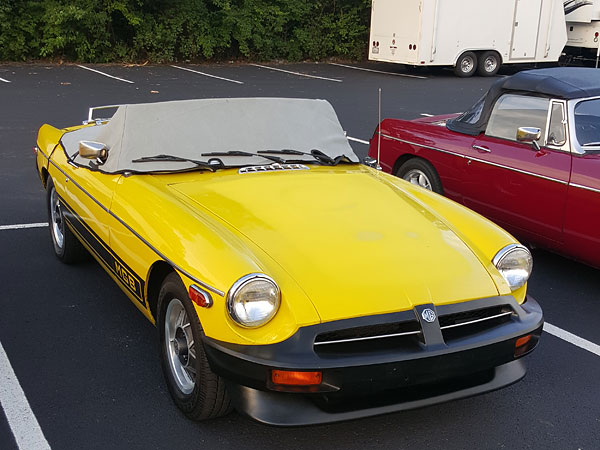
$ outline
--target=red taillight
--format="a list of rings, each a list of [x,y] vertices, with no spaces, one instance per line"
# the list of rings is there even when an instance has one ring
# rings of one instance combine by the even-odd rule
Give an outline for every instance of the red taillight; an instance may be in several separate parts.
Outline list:
[[[36,156],[39,149],[38,148],[38,147],[33,147],[33,152]]]
[[[300,386],[320,385],[322,381],[322,372],[318,371],[307,372],[303,371],[296,371],[274,370],[272,372],[272,382],[277,385]]]
[[[189,296],[192,301],[200,307],[207,308],[211,307],[213,302],[210,294],[201,289],[195,285],[191,285],[189,288]]]

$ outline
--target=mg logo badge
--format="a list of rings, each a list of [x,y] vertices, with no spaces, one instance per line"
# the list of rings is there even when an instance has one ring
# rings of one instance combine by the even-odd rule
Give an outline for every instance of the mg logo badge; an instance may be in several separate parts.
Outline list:
[[[429,323],[433,323],[436,319],[436,315],[435,313],[432,309],[428,308],[427,308],[422,311],[421,315],[423,319],[424,320]]]

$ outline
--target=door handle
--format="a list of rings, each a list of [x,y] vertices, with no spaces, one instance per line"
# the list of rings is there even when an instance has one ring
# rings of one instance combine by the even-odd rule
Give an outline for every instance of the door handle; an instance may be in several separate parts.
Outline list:
[[[475,145],[473,145],[472,148],[477,150],[478,152],[483,153],[490,153],[491,151],[489,148],[481,146]]]

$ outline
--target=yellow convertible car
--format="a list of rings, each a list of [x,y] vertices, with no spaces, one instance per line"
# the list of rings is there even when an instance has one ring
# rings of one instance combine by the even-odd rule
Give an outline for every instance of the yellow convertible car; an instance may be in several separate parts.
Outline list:
[[[43,124],[37,137],[37,170],[46,189],[51,241],[56,255],[63,263],[74,263],[90,252],[143,314],[158,327],[163,371],[175,404],[191,419],[200,420],[222,416],[233,408],[261,422],[278,425],[300,425],[338,421],[419,407],[498,389],[522,378],[526,372],[521,357],[536,347],[543,323],[541,308],[525,291],[533,263],[529,251],[496,225],[446,198],[360,163],[350,147],[332,106],[324,100],[261,98],[239,98],[119,105],[110,119],[94,119],[101,109],[93,108],[83,126],[61,129]]]

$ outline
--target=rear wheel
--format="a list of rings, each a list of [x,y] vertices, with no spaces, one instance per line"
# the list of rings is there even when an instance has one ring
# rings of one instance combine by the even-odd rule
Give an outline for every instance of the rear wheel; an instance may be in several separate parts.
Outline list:
[[[51,178],[49,178],[47,184],[47,202],[50,233],[54,251],[56,257],[64,263],[69,264],[75,263],[87,259],[89,254],[85,248],[73,233],[67,225],[65,221],[63,207],[61,204],[58,194]]]
[[[435,169],[430,163],[423,159],[417,158],[411,158],[400,166],[396,173],[397,176],[413,184],[435,192],[439,194],[443,194],[442,184],[438,174]]]
[[[460,55],[458,59],[454,68],[454,72],[456,76],[463,77],[469,77],[473,75],[477,69],[477,58],[474,52],[468,51]]]
[[[501,61],[500,56],[497,52],[493,51],[487,51],[480,54],[478,59],[478,63],[477,70],[479,75],[487,77],[496,75],[499,70],[501,65]]]
[[[223,379],[211,371],[203,346],[204,334],[196,312],[177,273],[172,273],[165,278],[159,294],[159,320],[157,324],[159,331],[161,360],[164,375],[173,400],[189,419],[199,421],[223,416],[231,411],[230,400]]]

